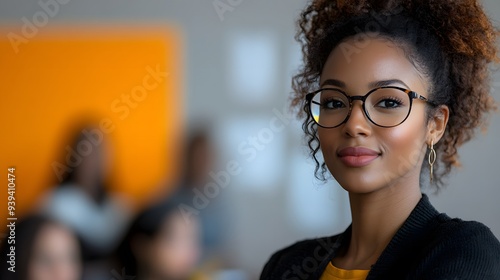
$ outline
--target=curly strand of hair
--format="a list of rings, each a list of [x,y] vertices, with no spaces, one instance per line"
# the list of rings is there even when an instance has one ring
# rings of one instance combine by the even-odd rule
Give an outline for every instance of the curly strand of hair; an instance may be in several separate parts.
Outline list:
[[[307,140],[307,144],[310,150],[310,154],[313,159],[315,163],[315,168],[314,173],[316,178],[321,181],[325,181],[326,179],[324,175],[326,171],[326,164],[320,162],[317,155],[320,151],[320,144],[319,140],[317,136],[317,128],[311,116],[307,113],[306,121],[303,121],[302,128],[306,135],[310,135]],[[304,103],[303,112],[309,112],[308,104]]]

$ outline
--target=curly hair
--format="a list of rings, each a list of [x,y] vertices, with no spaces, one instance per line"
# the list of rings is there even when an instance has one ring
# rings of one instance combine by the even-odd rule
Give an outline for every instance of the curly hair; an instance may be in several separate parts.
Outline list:
[[[300,15],[296,39],[302,45],[303,63],[297,75],[293,77],[292,86],[295,93],[292,99],[292,108],[299,108],[299,117],[304,118],[303,127],[311,154],[316,164],[315,175],[319,180],[326,180],[326,164],[319,156],[320,144],[317,135],[317,126],[309,113],[309,109],[305,100],[305,95],[318,88],[320,75],[324,65],[331,51],[344,40],[359,35],[373,33],[391,40],[403,49],[407,57],[430,82],[429,96],[436,104],[448,106],[450,113],[448,123],[442,140],[434,146],[439,157],[436,162],[437,169],[433,183],[438,190],[443,184],[443,180],[455,166],[460,166],[457,149],[473,137],[478,127],[484,127],[486,116],[496,108],[494,100],[490,94],[488,65],[493,62],[498,63],[496,40],[498,31],[492,24],[477,0],[312,0]],[[427,116],[431,117],[436,108],[428,107]]]

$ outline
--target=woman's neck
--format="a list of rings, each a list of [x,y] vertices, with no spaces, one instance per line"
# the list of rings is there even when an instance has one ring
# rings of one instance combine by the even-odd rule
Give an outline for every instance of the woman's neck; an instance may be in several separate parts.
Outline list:
[[[352,232],[349,246],[344,256],[340,259],[339,267],[346,269],[369,269],[376,261],[397,231],[406,220],[421,198],[421,192],[418,184],[411,184],[389,187],[367,194],[349,194],[352,219]]]

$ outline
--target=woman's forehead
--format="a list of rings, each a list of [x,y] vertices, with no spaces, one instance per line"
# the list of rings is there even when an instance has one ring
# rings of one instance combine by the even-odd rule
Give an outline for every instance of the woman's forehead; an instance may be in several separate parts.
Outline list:
[[[358,90],[362,87],[368,89],[373,82],[396,79],[400,80],[416,91],[421,91],[427,89],[427,83],[411,61],[408,58],[404,50],[391,41],[383,38],[375,37],[366,37],[362,40],[353,37],[344,41],[332,50],[324,65],[320,79],[320,84],[329,79],[333,79],[344,82],[347,89],[353,87]]]

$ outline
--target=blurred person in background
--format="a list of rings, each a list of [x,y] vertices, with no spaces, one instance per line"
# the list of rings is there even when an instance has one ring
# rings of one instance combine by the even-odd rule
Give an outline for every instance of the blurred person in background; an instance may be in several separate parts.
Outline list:
[[[200,235],[200,227],[198,219],[194,217],[186,220],[178,209],[179,205],[186,202],[181,196],[174,196],[168,200],[150,207],[138,214],[132,223],[128,232],[116,253],[117,267],[122,277],[139,280],[171,280],[204,279],[194,275],[195,268],[201,254]]]
[[[105,268],[95,268],[102,266],[106,260],[116,248],[126,229],[130,218],[130,211],[125,199],[117,195],[112,195],[107,191],[106,182],[110,167],[109,160],[109,147],[102,132],[96,127],[86,125],[76,126],[76,131],[71,145],[65,149],[65,159],[69,156],[75,161],[72,168],[65,170],[60,184],[42,199],[41,212],[68,226],[75,232],[81,241],[85,267],[85,274],[94,275],[94,269],[101,270],[109,276],[109,270]],[[93,279],[98,276],[88,276]]]
[[[214,183],[214,178],[209,174],[218,172],[216,161],[217,163],[218,157],[215,146],[211,138],[209,125],[197,125],[187,137],[184,160],[184,167],[182,179],[177,191],[185,196],[189,198],[189,205],[193,206],[193,201],[196,200],[202,204],[206,204],[204,208],[199,210],[197,215],[200,220],[202,228],[202,237],[203,253],[202,260],[206,265],[214,268],[226,266],[228,262],[227,258],[224,254],[224,243],[227,239],[229,213],[231,212],[228,208],[224,190],[221,186],[217,197],[209,198],[205,193],[205,188],[208,183]]]
[[[228,207],[225,193],[222,189],[216,197],[207,197],[205,188],[208,183],[214,184],[213,174],[218,171],[216,162],[218,157],[215,146],[210,135],[210,126],[203,122],[194,127],[186,137],[183,156],[181,160],[183,166],[179,182],[169,185],[164,182],[160,183],[160,189],[164,192],[159,195],[155,193],[150,200],[151,205],[171,204],[172,197],[182,197],[185,208],[178,211],[186,218],[195,218],[200,228],[200,256],[198,260],[196,279],[204,279],[224,272],[232,267],[231,258],[227,256],[227,238],[229,227],[230,210]]]
[[[77,280],[81,279],[82,264],[81,256],[80,245],[76,236],[67,226],[46,217],[39,215],[33,215],[25,218],[16,225],[15,254],[16,261],[15,266],[15,272],[8,271],[10,264],[8,263],[11,244],[8,244],[5,239],[1,249],[0,264],[0,279],[5,280]]]

